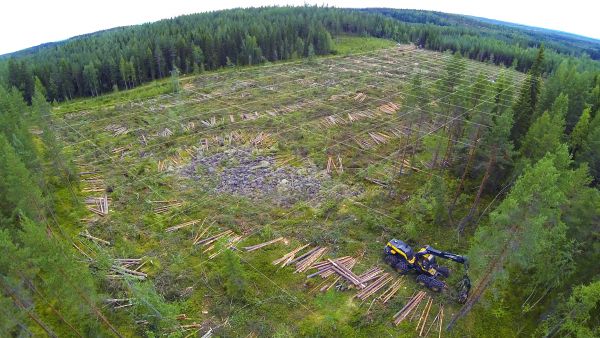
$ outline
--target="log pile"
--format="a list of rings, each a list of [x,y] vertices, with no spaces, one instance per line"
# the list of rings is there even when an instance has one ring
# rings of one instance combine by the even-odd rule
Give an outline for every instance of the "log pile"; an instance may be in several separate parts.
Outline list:
[[[331,115],[321,119],[321,124],[326,128],[330,128],[335,126],[339,124],[344,124],[344,120],[335,116],[336,115]]]
[[[111,124],[103,128],[107,131],[109,131],[113,132],[113,136],[115,137],[121,135],[127,134],[128,133],[128,129],[126,127],[119,125],[115,124]]]
[[[189,132],[194,130],[196,126],[194,122],[191,121],[186,124],[182,126],[183,131],[185,132]]]
[[[310,277],[315,275],[319,275],[325,280],[316,286],[311,292],[314,292],[318,290],[321,292],[324,292],[339,284],[338,283],[342,277],[336,274],[333,270],[322,269],[320,271],[307,277]],[[357,262],[356,258],[346,256],[336,259],[335,258],[336,263],[343,265],[348,269],[352,269]],[[321,263],[325,265],[330,264],[327,262],[316,263],[313,267],[322,268]],[[331,276],[338,276],[333,279],[331,283]]]
[[[118,309],[128,307],[133,305],[133,299],[131,298],[121,298],[117,299],[105,299],[104,302],[110,305],[115,309]]]
[[[113,148],[110,152],[116,155],[121,154],[128,150],[128,147],[123,146],[121,147]]]
[[[423,291],[419,291],[415,296],[411,298],[405,306],[393,316],[394,322],[396,326],[405,320],[418,306],[425,297],[427,293]]]
[[[379,105],[378,109],[383,112],[389,114],[394,114],[399,108],[397,105],[391,102],[388,103],[380,106]]]
[[[166,160],[158,160],[157,164],[157,168],[158,172],[163,172],[167,170],[168,166],[168,164]]]
[[[427,337],[431,328],[435,326],[437,328],[438,334],[438,338],[441,338],[442,328],[444,316],[444,307],[445,306],[441,305],[438,312],[436,316],[429,326],[429,327],[425,334],[424,335],[420,334],[420,336]]]
[[[194,225],[199,223],[201,221],[198,219],[196,220],[188,221],[174,226],[170,227],[165,230],[167,232],[173,232],[182,228]],[[204,221],[206,220],[202,220],[202,224],[204,224]]]
[[[365,287],[366,285],[362,278],[351,271],[351,269],[357,261],[353,257],[343,257],[335,260],[329,259],[326,261],[320,262],[310,267],[315,268],[319,271],[308,276],[310,278],[318,275],[324,278],[328,277],[334,273],[338,275],[342,278],[349,282],[356,287],[361,289]],[[336,280],[334,283],[338,282]]]
[[[204,239],[201,239],[201,235],[202,236],[204,232],[197,236],[196,237],[193,242],[193,245],[209,246],[211,245],[221,238],[227,236],[234,234],[232,230],[227,230],[222,232]]]
[[[165,213],[171,210],[171,209],[179,207],[183,205],[183,202],[175,200],[165,200],[163,201],[150,201],[150,203],[152,203],[156,205],[153,209],[154,213],[160,214]]]
[[[378,267],[374,267],[359,275],[359,279],[365,283],[366,283],[376,278],[382,273],[384,272],[384,270]]]
[[[243,249],[248,252],[251,252],[262,248],[267,246],[278,242],[284,240],[284,237],[278,237],[278,238],[262,243],[251,246],[244,247]]]
[[[293,260],[292,259],[292,263],[296,263],[296,269],[294,273],[304,272],[310,268],[314,262],[318,260],[328,251],[328,247],[320,247],[318,246],[304,254]]]
[[[146,263],[139,259],[126,258],[124,259],[115,259],[111,268],[111,270],[114,274],[107,276],[110,278],[116,278],[114,279],[123,278],[133,278],[143,280],[147,278],[147,274],[138,270]]]
[[[108,215],[109,209],[109,201],[108,197],[105,195],[101,197],[92,197],[86,198],[85,202],[87,205],[87,209],[100,216],[104,216]]]
[[[110,245],[112,244],[108,241],[92,236],[87,229],[84,231],[79,233],[79,235],[86,238],[98,243],[106,245]]]
[[[213,116],[208,120],[201,120],[201,123],[208,127],[212,127],[216,125],[217,121],[215,116]]]
[[[430,297],[429,297],[417,324],[416,331],[419,332],[419,337],[423,337],[423,332],[430,312],[433,301],[434,300]]]
[[[358,112],[354,113],[349,113],[347,114],[349,122],[352,123],[356,121],[359,121],[367,118],[371,118],[375,117],[374,114],[367,112],[368,113],[362,112]]]
[[[358,102],[361,103],[367,98],[367,95],[363,93],[357,93],[357,94],[353,99]]]
[[[158,136],[163,137],[169,137],[173,135],[173,132],[168,128],[166,128],[164,129],[158,133]]]
[[[105,184],[103,179],[98,177],[99,176],[95,175],[92,177],[82,179],[83,184],[84,188],[83,186],[82,192],[86,193],[95,192],[104,192],[105,190]],[[79,174],[82,176],[85,174],[81,173]]]
[[[295,255],[304,249],[309,246],[309,244],[305,244],[305,245],[300,246],[278,259],[275,260],[271,263],[274,265],[281,265],[281,267],[284,267],[291,263],[295,258]]]
[[[260,132],[255,137],[250,140],[250,144],[255,147],[262,146],[269,146],[270,140],[271,142],[270,134],[268,133]]]
[[[369,149],[373,147],[373,143],[372,145],[368,140],[364,139],[355,139],[355,141],[361,148],[365,150]]]
[[[334,170],[339,174],[343,173],[344,169],[343,168],[343,164],[342,160],[340,156],[337,157],[337,161],[332,158],[334,157],[330,156],[329,155],[326,170],[328,174],[331,174]]]
[[[322,261],[312,265],[310,269],[317,269],[317,272],[311,274],[306,277],[311,279],[312,277],[319,276],[323,278],[327,278],[335,273],[333,269],[331,269],[331,264],[327,261]],[[350,256],[346,256],[337,258],[332,261],[347,268],[348,269],[352,269],[355,264],[356,264],[357,260]]]
[[[378,132],[369,132],[368,134],[377,145],[381,144],[385,144],[389,142],[390,136],[385,134],[386,133]]]
[[[228,237],[226,245],[220,250],[215,252],[210,255],[209,254],[209,259],[212,259],[216,257],[221,254],[224,250],[229,249],[235,249],[235,245],[240,242],[243,238],[244,237],[237,235],[234,234],[227,236]],[[213,250],[216,246],[212,245],[206,249],[203,253],[206,253]]]
[[[390,277],[388,273],[384,273],[363,289],[354,296],[364,301],[377,292],[390,282],[394,277]]]
[[[378,299],[384,304],[386,304],[399,290],[402,286],[404,282],[404,278],[400,277],[393,283],[380,295]]]
[[[216,242],[222,239],[227,239],[224,247],[217,251],[213,252],[209,255],[209,259],[213,259],[222,253],[225,249],[235,249],[235,245],[241,241],[243,237],[235,234],[232,230],[226,230],[215,235],[202,239],[202,236],[207,232],[208,228],[200,234],[196,236],[193,241],[193,245],[199,245],[205,248],[202,253],[208,253],[212,251],[216,248]]]

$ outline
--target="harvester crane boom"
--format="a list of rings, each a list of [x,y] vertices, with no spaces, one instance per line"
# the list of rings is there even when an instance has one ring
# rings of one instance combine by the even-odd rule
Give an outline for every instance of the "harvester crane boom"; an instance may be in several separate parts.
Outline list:
[[[467,258],[464,256],[459,255],[448,252],[438,250],[428,245],[425,246],[425,251],[417,253],[417,256],[423,255],[428,253],[429,254],[442,258],[451,260],[460,263],[465,264],[466,267],[468,264]]]

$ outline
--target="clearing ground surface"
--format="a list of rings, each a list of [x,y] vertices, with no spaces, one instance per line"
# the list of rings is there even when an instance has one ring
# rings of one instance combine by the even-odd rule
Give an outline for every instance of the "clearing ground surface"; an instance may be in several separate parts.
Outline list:
[[[180,91],[127,101],[126,97],[94,106],[98,101],[65,105],[56,110],[56,131],[77,163],[82,182],[77,198],[88,205],[89,213],[74,215],[72,231],[83,234],[76,243],[83,257],[96,260],[106,256],[115,261],[112,275],[106,276],[107,298],[127,301],[109,303],[110,311],[128,311],[138,327],[115,323],[122,331],[143,334],[150,327],[167,324],[164,332],[213,333],[223,336],[316,335],[363,336],[438,335],[440,319],[456,312],[457,306],[444,294],[415,294],[421,289],[410,275],[402,279],[382,262],[382,249],[388,239],[410,237],[404,231],[411,196],[433,177],[445,177],[449,146],[475,146],[449,137],[451,127],[467,120],[479,108],[466,109],[443,101],[450,96],[467,98],[469,86],[480,73],[493,82],[502,72],[509,74],[517,87],[524,75],[513,71],[468,60],[459,71],[460,84],[449,91],[439,90],[433,98],[425,94],[447,80],[451,55],[422,50],[404,44],[366,52],[223,71],[181,79]],[[358,276],[377,266],[383,269],[370,283],[380,283],[379,290],[357,293],[349,278],[331,274],[307,279],[310,264],[347,256],[353,257],[343,262]],[[453,231],[429,227],[418,242],[456,251],[466,248]],[[323,250],[304,266],[282,267],[271,262],[306,244],[294,257],[317,247]],[[422,298],[421,306],[394,325],[393,317],[413,296]],[[406,90],[413,75],[420,74],[423,95]],[[253,251],[242,248],[280,238],[286,238]],[[462,200],[459,214],[471,204]],[[417,102],[427,99],[427,108]],[[241,258],[240,271],[234,262]]]

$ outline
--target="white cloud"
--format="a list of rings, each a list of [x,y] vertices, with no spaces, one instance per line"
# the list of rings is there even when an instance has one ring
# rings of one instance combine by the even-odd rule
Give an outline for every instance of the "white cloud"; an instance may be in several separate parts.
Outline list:
[[[555,0],[537,1],[517,0],[492,1],[470,0],[382,0],[378,1],[362,0],[332,0],[322,1],[288,0],[279,1],[267,0],[228,0],[214,1],[180,0],[135,0],[131,1],[123,0],[84,1],[64,0],[41,1],[25,0],[5,0],[0,13],[0,54],[17,50],[47,42],[60,40],[73,36],[119,26],[143,23],[185,14],[229,8],[255,6],[322,4],[339,7],[381,7],[426,9],[454,13],[473,15],[570,32],[600,39],[600,26],[597,22],[600,5],[598,1],[584,0],[559,1]]]

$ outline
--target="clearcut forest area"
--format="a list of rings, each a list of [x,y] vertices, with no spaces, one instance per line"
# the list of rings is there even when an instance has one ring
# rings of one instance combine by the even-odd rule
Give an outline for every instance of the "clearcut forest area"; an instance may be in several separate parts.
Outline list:
[[[551,31],[535,31],[437,12],[290,7],[221,11],[98,33],[3,56],[0,66],[0,336],[105,337],[390,337],[592,337],[600,334],[600,192],[600,63],[594,59],[600,42]],[[297,23],[300,14],[312,30],[301,33],[288,52],[263,39],[258,27],[218,32],[241,46],[217,47],[211,53],[203,41],[191,42],[190,54],[176,47],[166,61],[159,42],[150,52],[149,64],[134,57],[146,41],[123,38],[169,25],[192,31],[194,19],[206,26],[230,16],[244,17],[247,12]],[[103,69],[113,56],[122,63]],[[113,39],[122,45],[99,45]],[[278,35],[274,27],[266,36]]]

